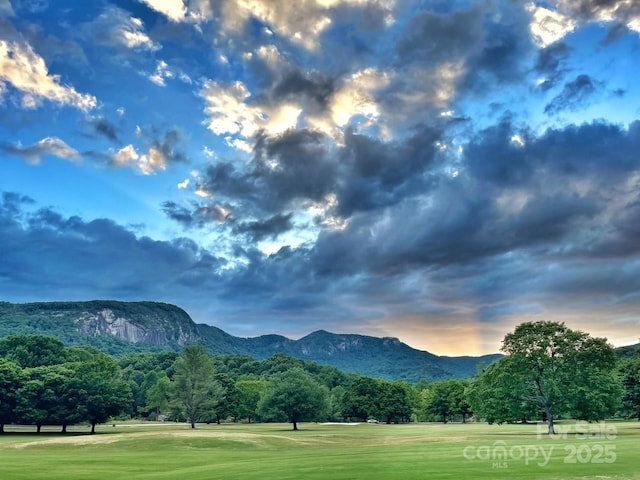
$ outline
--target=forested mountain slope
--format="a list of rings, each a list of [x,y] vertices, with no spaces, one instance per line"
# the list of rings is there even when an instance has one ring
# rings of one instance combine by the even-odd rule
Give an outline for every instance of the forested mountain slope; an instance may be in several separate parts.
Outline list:
[[[177,350],[188,344],[203,344],[213,353],[251,355],[261,360],[275,353],[283,353],[294,357],[334,366],[342,370],[388,379],[403,379],[411,381],[469,377],[475,374],[477,369],[494,361],[500,355],[488,355],[480,357],[445,357],[414,349],[395,338],[381,338],[352,334],[335,334],[324,331],[316,331],[298,340],[293,340],[277,335],[266,335],[253,338],[235,337],[214,326],[195,323],[185,311],[173,305],[155,302],[122,302],[107,300],[86,302],[45,302],[18,304],[0,302],[0,337],[16,334],[49,334],[68,344],[89,344],[115,355],[136,351],[170,349]]]

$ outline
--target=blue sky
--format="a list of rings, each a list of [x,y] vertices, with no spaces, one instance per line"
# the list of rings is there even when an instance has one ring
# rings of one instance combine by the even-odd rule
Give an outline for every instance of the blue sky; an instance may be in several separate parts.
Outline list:
[[[0,0],[0,298],[13,302],[104,299],[161,301],[181,305],[198,323],[210,323],[241,337],[277,333],[296,338],[316,330],[398,337],[409,345],[441,354],[477,354],[497,351],[505,334],[522,321],[555,320],[623,345],[637,342],[640,329],[640,5],[633,0],[460,1],[340,0],[98,0],[94,1]]]

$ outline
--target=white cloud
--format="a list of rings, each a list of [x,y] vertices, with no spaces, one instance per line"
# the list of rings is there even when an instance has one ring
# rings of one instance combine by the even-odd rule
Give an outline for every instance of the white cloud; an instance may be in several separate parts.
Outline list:
[[[373,92],[389,83],[389,76],[385,73],[372,68],[368,68],[352,75],[331,98],[330,107],[333,122],[337,125],[342,127],[346,125],[353,116],[360,115],[367,117],[376,117],[380,114],[378,105],[374,97]]]
[[[195,190],[194,193],[198,196],[204,198],[208,198],[212,196],[211,192],[210,192],[202,185],[198,185]]]
[[[21,103],[24,108],[36,108],[43,99],[64,105],[68,105],[86,111],[96,107],[97,99],[91,95],[78,93],[72,86],[62,85],[59,76],[50,74],[43,58],[34,52],[30,45],[16,42],[8,42],[0,39],[0,84],[7,83],[22,93]],[[4,89],[0,88],[0,93]]]
[[[45,137],[29,147],[23,147],[19,144],[15,145],[2,145],[2,150],[9,154],[22,158],[30,164],[39,164],[43,156],[51,155],[68,160],[77,161],[81,159],[79,152],[68,145],[63,141],[56,137]]]
[[[180,181],[177,185],[178,189],[186,189],[189,185],[190,181],[189,177],[181,182]]]
[[[185,7],[186,11],[183,16],[179,0],[164,3],[160,0],[142,0],[157,11],[172,10],[173,20],[199,23],[217,17],[221,19],[223,29],[228,32],[241,31],[246,23],[252,18],[256,18],[265,24],[264,30],[266,34],[276,33],[309,50],[318,49],[320,36],[331,24],[332,10],[341,5],[368,5],[386,12],[385,16],[387,23],[393,22],[392,12],[395,4],[395,0],[300,0],[294,1],[272,0],[227,0],[214,3],[204,0],[187,0]],[[215,13],[211,5],[215,5]],[[170,18],[168,12],[164,13]]]
[[[156,44],[144,31],[144,24],[140,19],[132,16],[126,11],[120,8],[113,6],[109,6],[94,20],[84,26],[84,33],[98,43],[104,45],[119,47],[124,47],[130,49],[155,51],[161,49],[160,45]]]
[[[262,115],[258,108],[247,105],[246,100],[250,97],[250,93],[244,84],[239,81],[227,86],[222,85],[212,80],[206,80],[200,92],[200,96],[206,101],[205,112],[208,116],[207,128],[217,135],[230,134],[238,134],[246,138],[252,136],[258,128],[258,122]]]
[[[305,112],[304,106],[292,100],[285,103],[276,104],[253,102],[251,94],[243,82],[235,82],[229,85],[223,85],[213,80],[206,80],[199,94],[205,101],[206,126],[212,133],[223,137],[228,145],[238,150],[251,152],[250,139],[261,130],[270,135],[278,135],[290,129],[306,126],[320,130],[333,137],[355,117],[364,117],[363,122],[376,120],[380,114],[379,105],[375,98],[375,91],[387,85],[390,78],[388,74],[370,68],[357,72],[348,78],[329,100],[328,112],[319,113],[312,108]]]
[[[143,3],[147,4],[151,9],[163,14],[172,21],[177,22],[184,21],[187,10],[182,0],[139,0]]]
[[[527,10],[533,15],[529,27],[531,35],[534,41],[539,47],[543,48],[561,39],[576,28],[576,23],[573,19],[558,12],[541,7],[537,7],[533,2],[526,5]]]
[[[203,149],[203,154],[208,158],[214,158],[216,153],[207,146],[204,146]]]
[[[174,73],[170,70],[167,63],[161,60],[157,62],[156,71],[152,74],[148,76],[148,79],[154,83],[159,86],[166,86],[165,79],[169,79],[174,77]]]
[[[139,156],[132,144],[129,144],[121,149],[115,154],[111,157],[115,165],[121,166],[125,166],[137,160]]]
[[[208,117],[205,123],[208,129],[217,135],[224,136],[228,145],[240,150],[250,151],[251,147],[244,141],[253,137],[260,129],[271,135],[276,135],[296,126],[303,109],[293,103],[285,103],[277,105],[255,104],[249,103],[251,95],[244,83],[238,81],[228,85],[222,85],[212,80],[206,80],[199,94],[205,101],[205,112]]]
[[[607,22],[614,22],[618,21],[622,23],[628,28],[633,31],[640,33],[640,10],[638,6],[637,0],[620,0],[611,2],[608,6],[604,5],[597,10],[595,17],[596,21]],[[575,4],[571,3],[566,0],[561,0],[560,7],[569,10],[575,9]]]
[[[532,15],[530,26],[530,32],[535,43],[542,48],[561,39],[576,28],[579,22],[619,22],[631,30],[640,33],[640,10],[636,9],[637,0],[617,0],[599,4],[593,6],[591,11],[586,11],[583,4],[574,0],[556,0],[547,8],[537,5],[533,2],[527,3],[526,8]]]
[[[161,150],[155,147],[151,147],[146,155],[141,155],[138,167],[142,173],[146,175],[154,173],[158,170],[166,170],[166,160],[165,156]]]
[[[110,158],[115,166],[132,166],[138,170],[142,174],[147,175],[154,174],[157,170],[166,170],[166,159],[162,151],[155,147],[151,147],[147,153],[140,155],[133,145],[129,144],[118,151]]]

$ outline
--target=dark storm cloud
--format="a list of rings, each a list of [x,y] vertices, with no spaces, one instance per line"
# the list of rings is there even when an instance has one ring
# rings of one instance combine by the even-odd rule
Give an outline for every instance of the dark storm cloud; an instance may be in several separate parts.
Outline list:
[[[333,190],[337,173],[337,164],[330,154],[326,137],[318,132],[304,129],[288,131],[281,135],[276,137],[259,136],[255,142],[253,163],[255,175],[266,185],[268,191],[274,195],[277,202],[285,205],[290,201],[298,199],[320,200]]]
[[[229,162],[220,162],[208,167],[199,185],[204,191],[214,192],[220,196],[236,200],[264,211],[278,211],[286,208],[289,203],[295,200],[320,200],[334,187],[337,170],[336,161],[329,155],[327,139],[321,133],[309,130],[292,130],[275,137],[269,137],[263,134],[257,136],[252,160],[246,170],[242,171]]]
[[[183,206],[171,201],[166,201],[161,204],[161,208],[166,215],[173,220],[181,224],[185,227],[191,227],[197,224],[193,211]]]
[[[470,142],[465,151],[468,169],[472,175],[480,180],[488,180],[500,185],[507,185],[527,181],[535,167],[527,156],[527,152],[512,141],[513,136],[518,133],[512,124],[510,119],[505,119],[498,124],[483,130]]]
[[[277,220],[276,225],[290,229],[291,218],[287,212],[292,206],[310,202],[324,202],[329,194],[336,196],[337,208],[327,213],[347,218],[358,212],[391,206],[413,196],[423,195],[437,184],[437,176],[431,171],[436,165],[436,144],[441,137],[445,128],[444,124],[435,126],[419,126],[403,141],[385,143],[373,137],[357,134],[349,127],[344,134],[344,146],[338,149],[330,149],[328,139],[321,133],[309,130],[294,130],[272,137],[263,134],[257,137],[252,160],[245,170],[241,170],[232,163],[223,161],[208,167],[197,187],[206,192],[213,192],[216,200],[224,201],[236,223],[233,233],[248,233],[247,224],[256,227],[270,226]],[[170,202],[163,205],[164,212],[171,218],[186,226],[202,226],[206,224],[195,205],[186,207]]]
[[[297,70],[290,72],[277,82],[273,88],[273,96],[276,101],[284,99],[294,99],[301,102],[302,98],[310,101],[318,110],[325,111],[331,95],[335,92],[334,82],[329,78],[318,74],[302,72]]]
[[[153,146],[159,149],[163,154],[166,160],[171,163],[176,162],[184,163],[188,161],[186,156],[182,149],[183,138],[181,132],[175,129],[167,130],[163,137],[153,141]]]
[[[257,189],[254,183],[255,177],[254,173],[244,174],[232,163],[227,161],[222,161],[208,166],[198,186],[206,191],[211,191],[223,196],[232,198],[239,197],[244,198],[248,201],[259,201],[255,196]]]
[[[561,0],[561,8],[573,17],[585,21],[596,21],[600,22],[604,19],[610,22],[607,33],[603,40],[605,44],[616,40],[629,31],[629,25],[637,20],[640,15],[640,3],[635,1],[623,0]]]
[[[292,214],[290,213],[285,215],[281,214],[277,214],[263,221],[243,222],[237,224],[232,227],[235,234],[247,234],[254,243],[266,239],[274,239],[293,228],[293,224],[291,220]]]
[[[2,192],[2,203],[0,203],[0,219],[7,224],[14,223],[21,218],[23,207],[35,203],[33,199],[27,196],[14,192]]]
[[[526,130],[519,130],[507,119],[499,124],[483,130],[473,139],[465,150],[465,161],[470,173],[477,179],[490,182],[503,187],[528,184],[537,175],[544,171],[550,171],[557,175],[574,176],[578,178],[591,175],[598,179],[608,179],[632,171],[638,167],[637,150],[640,146],[640,128],[638,120],[626,129],[616,125],[600,122],[549,129],[537,138]],[[515,134],[524,145],[514,141]]]
[[[103,137],[113,142],[119,142],[117,131],[117,127],[113,124],[103,117],[98,117],[89,121],[90,126],[92,127],[95,134]]]
[[[188,239],[178,238],[171,241],[157,241],[147,237],[138,237],[134,232],[108,219],[85,220],[76,216],[66,217],[50,208],[32,209],[33,202],[26,197],[13,193],[4,193],[0,207],[0,235],[3,240],[3,252],[0,264],[0,281],[4,291],[16,296],[26,295],[25,288],[41,289],[46,298],[81,298],[94,295],[97,290],[104,295],[130,299],[145,296],[160,298],[170,294],[173,288],[180,288],[195,281],[206,283],[214,281],[223,262]]]
[[[625,21],[629,19],[634,15],[640,14],[640,6],[637,2],[625,0],[562,0],[563,7],[584,19],[598,19],[600,14],[607,12],[612,12],[615,19],[619,21]]]
[[[596,81],[588,75],[582,74],[576,77],[573,81],[566,83],[561,93],[552,99],[544,108],[544,112],[551,115],[556,114],[565,110],[575,111],[587,105],[593,95],[602,88],[601,82]]]
[[[208,202],[198,203],[192,203],[189,208],[171,201],[161,203],[161,210],[170,218],[188,228],[196,227],[201,228],[212,223],[224,223],[230,215],[229,210],[220,204]]]
[[[525,13],[520,4],[514,2],[501,13],[502,18],[498,21],[488,19],[493,18],[490,11],[486,16],[484,27],[484,37],[480,37],[482,48],[477,54],[470,58],[466,77],[464,81],[465,87],[480,92],[489,91],[495,88],[496,83],[500,85],[510,84],[523,79],[527,69],[525,60],[530,54],[533,48],[530,38],[522,35],[522,31],[526,31],[529,26],[529,17]]]
[[[510,215],[502,211],[492,196],[485,193],[481,185],[457,180],[440,184],[434,195],[433,204],[428,206],[412,201],[400,205],[391,213],[372,213],[351,223],[344,231],[324,233],[318,240],[315,260],[319,271],[341,275],[368,272],[378,275],[393,275],[418,269],[435,269],[459,263],[466,263],[516,250],[554,244],[569,235],[574,229],[583,225],[598,212],[598,206],[594,201],[569,194],[540,195],[532,200],[516,215]]]
[[[482,29],[482,17],[480,8],[475,8],[467,11],[458,11],[448,14],[440,14],[426,11],[420,12],[413,16],[404,29],[396,46],[396,51],[402,63],[417,62],[426,62],[431,65],[455,59],[464,58],[479,49],[483,34]]]
[[[566,63],[570,53],[570,48],[564,43],[559,41],[539,50],[535,66],[535,70],[537,74],[543,76],[544,80],[537,86],[538,90],[545,92],[556,86],[558,82],[562,80],[567,70]]]
[[[587,255],[626,255],[637,242],[638,229],[634,228],[639,211],[635,204],[638,198],[637,185],[611,190],[609,186],[624,182],[640,168],[636,153],[640,145],[640,122],[635,122],[626,129],[613,125],[598,123],[549,130],[539,137],[523,132],[524,145],[513,142],[514,128],[506,121],[480,133],[465,151],[466,169],[455,178],[442,178],[426,197],[406,198],[391,209],[356,213],[343,231],[324,231],[317,241],[313,259],[316,270],[327,274],[348,275],[365,271],[383,275],[423,268],[428,269],[473,262],[516,251],[535,252],[543,257]],[[617,212],[612,222],[610,216],[619,195],[634,202],[625,201],[624,214]],[[569,188],[573,182],[592,185],[589,191]],[[563,243],[565,248],[556,250]]]
[[[339,205],[337,213],[344,217],[350,217],[353,213],[392,205],[407,197],[419,194],[425,194],[437,181],[436,177],[427,173],[433,164],[436,152],[435,143],[440,139],[442,132],[441,128],[423,126],[405,141],[396,143],[387,143],[366,135],[358,135],[351,128],[345,131],[345,145],[340,154],[342,168],[346,170],[339,183],[338,196]]]

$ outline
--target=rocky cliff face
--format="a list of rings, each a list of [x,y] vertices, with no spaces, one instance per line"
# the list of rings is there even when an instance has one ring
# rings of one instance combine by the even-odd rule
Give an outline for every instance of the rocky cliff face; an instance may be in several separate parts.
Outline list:
[[[145,342],[160,345],[167,345],[170,343],[165,331],[158,329],[147,329],[137,324],[133,323],[126,318],[117,316],[111,309],[104,309],[95,313],[83,312],[79,318],[75,321],[79,333],[92,336],[106,335],[110,335],[125,341],[134,343]],[[184,345],[186,338],[178,338],[176,343]]]

